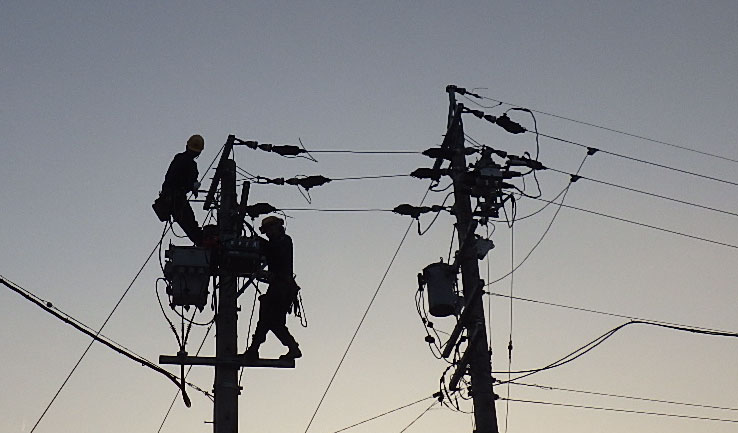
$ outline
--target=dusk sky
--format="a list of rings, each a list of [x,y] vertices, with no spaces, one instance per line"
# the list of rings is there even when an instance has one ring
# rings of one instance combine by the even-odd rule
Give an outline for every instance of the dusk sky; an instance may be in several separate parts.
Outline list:
[[[738,3],[734,0],[688,1],[240,2],[3,1],[0,10],[0,274],[96,330],[102,324],[159,241],[163,228],[151,209],[170,161],[193,133],[204,135],[206,146],[197,163],[204,174],[230,133],[244,140],[281,144],[304,143],[318,163],[237,147],[234,159],[245,172],[270,178],[320,174],[332,178],[405,174],[434,162],[420,154],[359,154],[319,152],[327,150],[421,151],[441,144],[446,127],[448,83],[472,89],[488,99],[461,102],[496,116],[515,106],[533,109],[540,133],[602,150],[586,159],[561,208],[532,198],[520,198],[513,228],[503,221],[488,227],[496,247],[480,265],[483,280],[495,282],[528,257],[513,275],[487,287],[491,293],[529,299],[484,296],[490,322],[494,377],[506,381],[508,372],[546,366],[632,318],[738,333],[738,125]],[[302,329],[293,316],[288,323],[305,353],[294,370],[247,369],[239,402],[240,432],[304,432],[376,290],[376,298],[308,431],[330,433],[434,394],[447,364],[430,353],[415,306],[416,276],[426,265],[448,257],[454,218],[445,212],[422,237],[413,226],[383,280],[411,219],[388,212],[324,212],[339,209],[389,210],[402,203],[419,204],[429,184],[407,176],[333,182],[310,190],[310,203],[292,186],[252,185],[250,202],[268,202],[285,211],[309,325]],[[525,385],[497,386],[500,432],[723,433],[738,431],[738,339],[632,324],[574,362],[524,378]],[[211,432],[212,401],[191,389],[192,409],[178,400],[159,429],[177,389],[170,380],[96,343],[36,428],[35,432]],[[91,340],[0,285],[0,432],[29,433]],[[154,253],[101,333],[151,361],[178,352],[177,342],[159,308],[154,286],[162,271]],[[584,147],[541,136],[539,160],[550,169],[538,175],[543,200],[554,200],[587,155]],[[534,134],[514,135],[470,115],[464,118],[466,132],[481,143],[516,154],[537,151]],[[459,412],[436,404],[405,431],[435,433],[472,432],[471,404],[463,400]],[[345,431],[354,433],[401,432],[433,402],[428,400]],[[254,293],[250,288],[240,299],[239,350],[244,350]],[[196,366],[187,380],[211,391],[213,368]],[[194,327],[187,348],[193,354],[205,336],[205,327]],[[261,355],[277,357],[283,349],[271,334]],[[511,110],[509,116],[533,131],[532,116]],[[441,205],[447,192],[432,192],[424,203]],[[212,356],[216,345],[211,331],[201,354]],[[435,319],[437,329],[451,331],[454,319]],[[169,233],[163,244],[188,245]],[[195,319],[206,323],[214,314],[208,308]],[[198,202],[194,207],[200,223],[207,216]],[[514,344],[510,365],[507,347],[511,334]],[[433,216],[423,216],[420,223],[425,230]]]

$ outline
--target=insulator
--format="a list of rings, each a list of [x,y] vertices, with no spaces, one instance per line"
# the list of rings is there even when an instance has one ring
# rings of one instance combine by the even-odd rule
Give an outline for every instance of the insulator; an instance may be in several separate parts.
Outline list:
[[[299,178],[295,178],[287,179],[285,183],[292,185],[298,185],[302,187],[307,190],[314,187],[324,185],[332,180],[321,175],[315,175],[313,176],[308,176]]]
[[[432,209],[429,207],[423,206],[419,207],[408,204],[402,204],[397,206],[393,210],[393,212],[401,215],[405,215],[410,216],[413,218],[419,218],[420,214],[430,212]]]
[[[255,218],[259,216],[277,211],[275,207],[268,203],[255,203],[257,204],[250,205],[245,207],[245,211],[251,218]]]
[[[455,151],[449,148],[439,147],[435,147],[433,148],[429,148],[422,152],[422,154],[431,158],[438,159],[438,158],[445,159],[450,161],[454,157]]]
[[[435,169],[431,168],[419,168],[415,170],[409,175],[416,178],[425,179],[431,179],[436,181],[440,180],[440,177],[445,174],[448,174],[448,170]]]
[[[282,156],[295,156],[306,152],[305,150],[297,146],[293,145],[271,145],[271,151],[278,154]]]
[[[508,132],[513,134],[517,134],[525,132],[527,130],[518,123],[511,120],[507,115],[508,114],[504,114],[496,119],[496,123]]]

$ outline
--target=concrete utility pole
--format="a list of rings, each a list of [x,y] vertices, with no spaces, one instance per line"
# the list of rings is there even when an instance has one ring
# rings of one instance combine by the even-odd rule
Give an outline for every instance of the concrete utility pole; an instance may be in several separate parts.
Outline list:
[[[221,268],[218,274],[219,282],[218,286],[219,298],[216,320],[216,358],[220,359],[235,358],[237,354],[237,305],[236,300],[237,280],[233,273]],[[238,383],[238,366],[231,364],[215,364],[214,392],[216,397],[214,401],[214,433],[238,433],[238,397],[240,390]],[[220,206],[218,210],[218,228],[221,245],[235,238],[240,231],[240,225],[235,216],[236,194],[236,186],[235,161],[228,159],[220,168],[221,193]]]
[[[244,251],[239,243],[243,225],[242,216],[238,211],[239,206],[236,190],[236,163],[230,157],[233,146],[242,143],[231,134],[226,143],[205,201],[204,208],[209,210],[215,202],[217,189],[220,184],[220,198],[217,215],[218,219],[219,247],[211,250],[193,247],[177,247],[210,252],[210,259],[215,266],[211,269],[212,275],[218,277],[218,283],[214,290],[218,292],[218,308],[215,319],[216,333],[216,357],[188,356],[186,352],[181,352],[174,356],[160,355],[159,364],[192,365],[215,366],[214,390],[214,433],[238,433],[238,399],[241,389],[238,383],[238,372],[241,367],[260,367],[295,368],[295,359],[264,359],[248,360],[238,354],[237,318],[238,278],[254,274],[250,269],[259,263],[253,262],[254,252]],[[242,206],[246,204],[247,197],[242,197]],[[248,192],[248,185],[244,185],[244,195]]]
[[[464,151],[464,136],[460,105],[455,102],[455,87],[449,85],[448,90],[450,101],[446,142],[449,148],[456,151],[451,161],[451,176],[453,181],[455,202],[453,210],[457,220],[457,229],[459,241],[459,250],[457,260],[461,269],[464,298],[466,302],[465,312],[462,316],[463,323],[459,323],[468,330],[469,341],[464,358],[468,362],[471,379],[471,389],[470,393],[473,398],[473,403],[476,433],[498,433],[498,429],[491,371],[491,354],[488,348],[481,285],[474,233],[477,223],[473,218],[469,191],[463,184],[464,175],[467,171],[466,158]],[[457,368],[463,371],[467,365],[461,365]]]

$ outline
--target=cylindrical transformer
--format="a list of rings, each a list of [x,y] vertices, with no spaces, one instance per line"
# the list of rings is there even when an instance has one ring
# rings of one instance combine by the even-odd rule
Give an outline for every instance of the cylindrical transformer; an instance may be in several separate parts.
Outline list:
[[[429,311],[432,316],[439,317],[445,317],[454,314],[456,308],[457,296],[454,289],[456,278],[456,273],[451,265],[442,262],[438,262],[427,266],[423,269],[423,277],[426,283]]]

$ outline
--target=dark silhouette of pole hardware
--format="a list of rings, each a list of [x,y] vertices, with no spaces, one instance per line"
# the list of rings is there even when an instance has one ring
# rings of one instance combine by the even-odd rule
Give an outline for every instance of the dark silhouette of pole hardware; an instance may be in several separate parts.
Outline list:
[[[480,279],[477,253],[474,240],[474,234],[477,224],[473,217],[470,195],[472,190],[464,182],[467,172],[463,125],[461,118],[463,106],[455,101],[456,86],[447,86],[450,101],[447,132],[442,147],[452,150],[450,175],[453,181],[455,202],[453,209],[457,222],[457,230],[459,234],[459,250],[455,261],[461,271],[464,297],[466,304],[454,334],[458,337],[463,326],[467,329],[469,338],[467,348],[460,361],[450,383],[450,388],[454,389],[463,375],[468,371],[471,377],[471,387],[470,394],[473,398],[473,404],[476,433],[498,433],[498,428],[495,404],[496,396],[493,391],[493,382],[491,364],[491,354],[487,345],[487,336],[481,289],[484,283]],[[445,352],[449,352],[455,341],[448,341]],[[443,160],[437,160],[434,168],[439,168]]]
[[[241,391],[238,381],[239,368],[251,367],[294,368],[295,359],[248,359],[238,355],[237,344],[237,298],[239,294],[236,278],[251,275],[263,267],[263,258],[257,253],[258,247],[242,236],[249,187],[247,183],[243,185],[241,201],[238,201],[236,187],[236,163],[230,156],[233,146],[241,143],[234,135],[230,135],[225,145],[204,203],[204,209],[217,209],[217,248],[211,249],[210,275],[217,277],[218,305],[215,319],[216,333],[216,357],[190,356],[182,349],[175,356],[161,355],[159,359],[160,364],[215,366],[214,389],[214,414],[213,423],[214,433],[238,433],[238,397]],[[216,192],[220,184],[219,198],[216,203]],[[194,248],[192,247],[169,247],[174,248]]]

